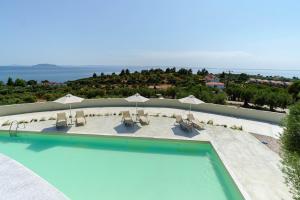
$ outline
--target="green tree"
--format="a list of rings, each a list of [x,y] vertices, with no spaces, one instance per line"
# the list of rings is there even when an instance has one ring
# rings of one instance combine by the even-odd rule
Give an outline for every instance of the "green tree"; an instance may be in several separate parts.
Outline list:
[[[270,109],[271,112],[272,110],[273,112],[274,108],[278,107],[278,94],[276,92],[272,92],[270,91],[266,97],[266,105],[268,105]]]
[[[289,113],[286,118],[285,122],[285,126],[284,133],[281,137],[282,149],[282,165],[283,163],[282,171],[284,172],[286,181],[290,187],[292,193],[295,200],[300,200],[300,103],[298,103],[291,107]]]
[[[245,74],[246,73],[241,73],[238,77],[238,82],[243,83],[249,80],[249,75]]]
[[[197,75],[205,76],[208,75],[209,72],[204,68],[202,70],[198,70],[197,73]]]
[[[292,95],[295,100],[296,100],[300,99],[298,98],[298,94],[300,93],[300,81],[295,81],[293,84],[288,87],[288,92]]]
[[[36,102],[36,97],[31,95],[26,95],[23,99],[24,102],[27,103],[32,103]]]
[[[44,99],[48,101],[53,101],[59,97],[57,96],[56,95],[47,93],[47,94],[44,95],[43,98]],[[62,94],[61,96],[63,96]]]
[[[224,92],[220,92],[222,93],[219,93],[215,95],[214,95],[213,99],[213,103],[218,104],[225,104],[226,102],[227,96]]]
[[[26,85],[26,81],[22,79],[17,78],[15,81],[14,85],[16,86],[25,87]]]
[[[198,98],[207,103],[209,103],[213,102],[213,94],[207,91],[208,90],[204,90],[200,92],[199,96],[197,95]]]
[[[253,103],[258,106],[262,106],[266,105],[267,97],[268,93],[264,90],[261,90],[257,91],[253,98]]]
[[[119,75],[122,76],[126,75],[125,74],[125,71],[126,70],[122,69]]]
[[[7,81],[7,85],[9,86],[13,86],[14,84],[14,83],[11,77],[9,77]]]
[[[255,93],[255,90],[251,87],[246,87],[242,89],[241,93],[241,97],[244,102],[244,106],[247,107],[249,106],[249,103],[250,101],[253,97]]]
[[[37,81],[35,80],[31,80],[27,81],[27,84],[33,86],[33,85],[37,85]]]
[[[175,98],[176,96],[176,92],[177,92],[175,87],[171,87],[166,90],[166,94],[168,97]]]
[[[49,81],[47,80],[42,80],[41,83],[45,85],[49,84]]]
[[[103,97],[105,93],[103,90],[99,89],[90,89],[85,92],[86,97],[90,99],[90,98],[94,98],[100,96],[98,97]]]
[[[231,100],[235,101],[240,99],[241,97],[242,89],[240,85],[236,84],[231,84],[230,86],[226,87],[226,90],[225,90],[230,99]]]
[[[278,101],[277,99],[278,103],[278,106],[283,109],[287,108],[287,106],[289,106],[293,101],[292,96],[285,91],[282,91],[277,94]]]
[[[192,74],[192,70],[190,69],[180,68],[182,69],[179,69],[177,73],[181,75],[191,75]]]

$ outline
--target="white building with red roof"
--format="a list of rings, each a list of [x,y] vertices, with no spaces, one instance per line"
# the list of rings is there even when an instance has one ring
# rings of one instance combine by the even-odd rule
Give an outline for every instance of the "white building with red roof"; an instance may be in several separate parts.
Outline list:
[[[206,86],[220,89],[224,89],[225,87],[224,83],[220,82],[208,82],[207,81]]]
[[[209,74],[206,76],[205,77],[206,86],[215,88],[224,89],[225,86],[224,83],[220,82],[218,77],[217,77],[213,74]]]

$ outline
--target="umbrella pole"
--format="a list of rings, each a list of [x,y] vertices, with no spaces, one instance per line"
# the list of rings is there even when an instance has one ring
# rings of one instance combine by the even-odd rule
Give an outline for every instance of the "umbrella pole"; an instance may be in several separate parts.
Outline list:
[[[69,104],[70,108],[70,112],[71,122],[72,125],[72,117],[71,108],[71,104]]]
[[[189,115],[191,111],[191,105],[190,103],[190,106]]]
[[[136,103],[136,122],[137,120],[137,101]]]

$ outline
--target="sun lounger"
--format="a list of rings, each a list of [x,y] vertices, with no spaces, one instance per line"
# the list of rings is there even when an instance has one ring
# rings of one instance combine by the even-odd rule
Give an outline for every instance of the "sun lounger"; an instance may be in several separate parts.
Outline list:
[[[134,122],[132,118],[129,111],[123,111],[122,121],[127,127],[128,125],[131,126],[135,123]]]
[[[84,113],[84,111],[76,111],[75,120],[76,126],[82,126],[86,124],[86,119]]]
[[[181,128],[181,129],[189,131],[192,131],[193,128],[193,124],[187,120],[183,120],[179,123]]]
[[[64,113],[57,113],[56,127],[58,128],[63,127],[67,127],[67,120],[66,113],[62,112]]]
[[[176,118],[175,125],[176,123],[179,124],[183,121],[183,119],[181,115],[177,115],[175,116]]]
[[[188,121],[189,120],[184,120],[181,115],[176,115],[176,119],[175,124],[179,124],[181,128],[182,129],[186,131],[186,130],[191,131],[193,127],[192,125],[193,124]]]
[[[139,122],[143,125],[148,125],[150,122],[148,118],[148,114],[146,114],[145,115],[144,110],[139,110],[137,111],[137,115]]]
[[[202,129],[204,127],[202,123],[197,119],[194,117],[192,113],[188,114],[187,117],[188,121],[190,121],[194,127],[200,129],[201,128]]]

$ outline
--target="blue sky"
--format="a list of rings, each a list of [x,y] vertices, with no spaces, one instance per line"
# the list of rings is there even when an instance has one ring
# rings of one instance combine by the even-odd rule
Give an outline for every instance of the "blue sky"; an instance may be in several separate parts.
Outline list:
[[[49,63],[67,65],[150,65],[154,66],[163,65],[213,67],[278,68],[300,69],[300,0],[294,0],[154,0],[25,0],[0,0],[0,65]]]

